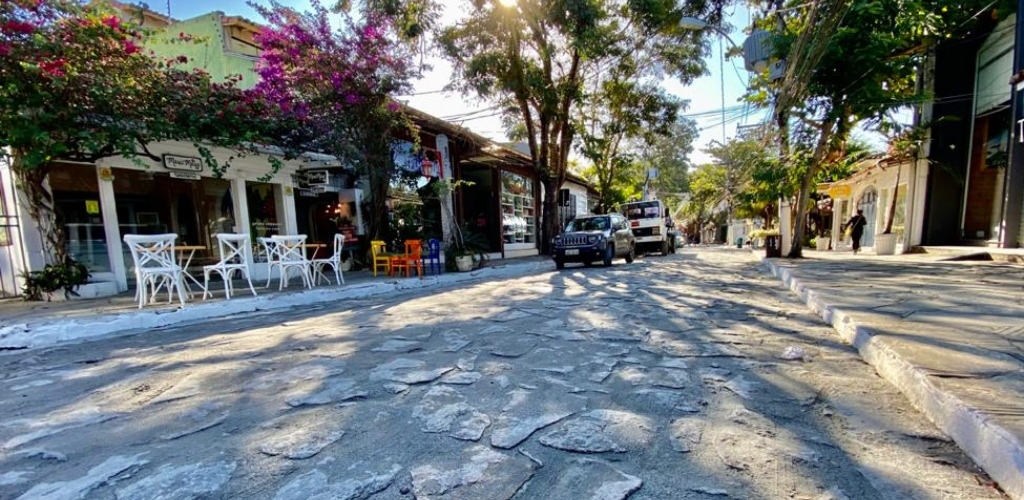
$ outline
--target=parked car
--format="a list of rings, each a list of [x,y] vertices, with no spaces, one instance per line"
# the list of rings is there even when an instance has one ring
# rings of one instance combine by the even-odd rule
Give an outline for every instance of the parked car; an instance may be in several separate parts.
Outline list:
[[[587,266],[600,260],[605,266],[611,266],[614,258],[623,256],[628,264],[634,261],[635,255],[635,238],[625,218],[619,214],[606,214],[579,217],[568,223],[563,233],[555,237],[552,242],[552,256],[558,269],[563,269],[566,262],[580,262]]]

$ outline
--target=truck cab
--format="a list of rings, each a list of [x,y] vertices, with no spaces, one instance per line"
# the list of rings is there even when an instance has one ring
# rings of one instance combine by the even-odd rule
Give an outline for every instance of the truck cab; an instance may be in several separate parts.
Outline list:
[[[620,208],[623,214],[627,219],[631,230],[635,238],[637,252],[659,252],[663,255],[675,252],[676,246],[674,224],[668,214],[667,208],[658,200],[647,200],[622,204]]]

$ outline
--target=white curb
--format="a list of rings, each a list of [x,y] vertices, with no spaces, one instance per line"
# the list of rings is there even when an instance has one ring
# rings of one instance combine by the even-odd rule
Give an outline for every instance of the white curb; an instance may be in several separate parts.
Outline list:
[[[992,477],[1011,498],[1024,500],[1024,447],[1016,435],[988,418],[983,412],[968,405],[953,394],[936,387],[924,372],[904,359],[871,330],[858,324],[849,314],[826,302],[814,291],[809,289],[788,269],[762,257],[769,271],[806,302],[810,309],[833,327],[844,341],[857,348],[862,358],[867,362],[884,378],[900,390],[917,409],[923,413],[941,430],[951,437],[964,452]]]
[[[490,267],[466,273],[450,273],[416,279],[389,280],[328,288],[317,288],[293,292],[260,295],[255,297],[241,293],[235,298],[213,302],[190,303],[183,307],[103,313],[90,317],[74,318],[52,318],[33,323],[29,322],[0,326],[0,349],[34,348],[89,340],[192,322],[208,321],[244,313],[292,308],[335,301],[343,299],[362,298],[381,295],[398,290],[409,290],[484,278],[508,278],[555,270],[551,260]]]

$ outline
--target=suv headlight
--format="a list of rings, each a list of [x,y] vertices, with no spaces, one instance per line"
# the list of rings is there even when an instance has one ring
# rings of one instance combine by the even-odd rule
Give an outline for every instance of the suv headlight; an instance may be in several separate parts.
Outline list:
[[[592,235],[588,236],[588,242],[592,244],[597,242],[599,240],[599,236],[595,235]]]

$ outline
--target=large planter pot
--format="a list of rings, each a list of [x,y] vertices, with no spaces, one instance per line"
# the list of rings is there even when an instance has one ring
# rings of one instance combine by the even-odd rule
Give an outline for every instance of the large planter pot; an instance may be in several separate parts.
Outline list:
[[[461,272],[466,272],[472,270],[473,264],[473,259],[472,255],[461,255],[455,257],[455,262],[457,270]]]
[[[827,251],[829,247],[830,238],[822,236],[819,236],[816,240],[816,249],[819,251]]]
[[[889,233],[887,234],[876,234],[874,241],[874,249],[876,255],[892,255],[895,253],[896,239],[897,234]]]

